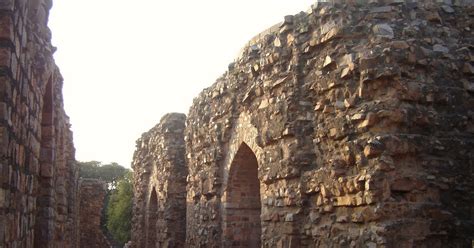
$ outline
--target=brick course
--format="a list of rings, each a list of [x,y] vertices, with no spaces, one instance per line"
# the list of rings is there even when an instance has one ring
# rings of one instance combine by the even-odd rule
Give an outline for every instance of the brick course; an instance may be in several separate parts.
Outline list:
[[[51,1],[26,1],[0,0],[0,247],[75,247],[77,243],[77,172],[74,162],[74,149],[68,116],[64,113],[62,94],[63,79],[52,57],[55,48],[50,44],[51,34],[47,26],[47,14],[51,6]]]

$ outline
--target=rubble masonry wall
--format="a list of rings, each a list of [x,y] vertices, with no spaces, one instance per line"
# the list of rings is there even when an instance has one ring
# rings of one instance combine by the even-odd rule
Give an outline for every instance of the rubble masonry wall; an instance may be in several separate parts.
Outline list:
[[[161,120],[159,124],[144,134],[137,142],[137,147],[132,164],[134,172],[134,198],[132,230],[132,243],[137,247],[171,247],[184,247],[186,232],[186,182],[187,170],[185,163],[184,137],[185,119],[185,114],[167,114]]]
[[[250,148],[258,162],[258,175],[261,204],[261,247],[308,247],[359,246],[415,247],[422,246],[445,247],[468,247],[473,237],[472,212],[474,126],[473,41],[473,5],[462,6],[462,1],[440,3],[391,1],[372,4],[315,4],[311,11],[285,17],[283,24],[254,39],[225,74],[196,98],[188,114],[185,136],[188,171],[186,243],[190,247],[252,247],[243,240],[254,239],[242,230],[259,225],[229,213],[238,208],[250,210],[243,204],[236,206],[230,196],[235,190],[233,172],[248,162],[234,162],[245,146]]]

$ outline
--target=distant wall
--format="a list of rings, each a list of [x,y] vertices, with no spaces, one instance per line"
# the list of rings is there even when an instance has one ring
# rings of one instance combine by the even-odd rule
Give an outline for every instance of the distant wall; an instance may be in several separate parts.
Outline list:
[[[104,207],[106,194],[106,183],[102,181],[94,179],[81,179],[80,182],[80,226],[79,230],[80,234],[80,247],[89,248],[107,248],[111,246],[101,228],[101,219]]]
[[[157,125],[149,131],[143,134],[137,142],[137,147],[132,164],[134,172],[134,192],[132,238],[132,245],[137,248],[154,247],[184,247],[186,232],[186,183],[187,169],[185,165],[185,158],[184,141],[185,115],[173,113],[165,115]]]

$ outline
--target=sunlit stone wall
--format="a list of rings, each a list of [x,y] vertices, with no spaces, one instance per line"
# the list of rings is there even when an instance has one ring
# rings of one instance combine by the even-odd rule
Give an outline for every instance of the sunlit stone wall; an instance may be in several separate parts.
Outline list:
[[[155,127],[143,134],[136,144],[137,148],[135,152],[132,167],[134,171],[134,194],[132,236],[132,245],[137,248],[154,247],[184,247],[186,231],[186,183],[187,169],[185,165],[185,158],[184,141],[185,115],[173,113],[165,115]]]
[[[42,0],[30,1],[0,0],[0,247],[77,247],[77,172],[74,162],[74,149],[68,116],[63,111],[62,86],[63,80],[52,56],[55,49],[50,43],[51,33],[47,26],[48,12],[51,7],[51,1]]]
[[[179,237],[163,243],[167,220],[166,211],[173,199],[183,205],[182,195],[186,193],[186,216],[178,220],[186,222],[186,247],[471,247],[474,231],[473,216],[474,111],[473,6],[472,1],[408,1],[388,0],[384,1],[334,1],[314,4],[308,11],[285,17],[283,21],[258,35],[249,42],[227,72],[195,99],[189,112],[184,133],[186,167],[182,167],[184,114],[179,125],[171,125],[169,115],[138,141],[134,159],[135,187],[133,245],[137,247],[153,247],[182,241]],[[179,194],[170,198],[167,193],[171,188],[179,190]],[[183,188],[185,172],[187,176],[185,193]],[[172,168],[183,168],[180,175]]]
[[[474,111],[473,18],[474,8],[471,1],[339,1],[315,4],[309,11],[285,17],[284,21],[252,39],[226,73],[196,98],[188,114],[185,134],[188,171],[186,244],[190,247],[452,247],[470,247],[474,231],[472,220],[473,209]]]

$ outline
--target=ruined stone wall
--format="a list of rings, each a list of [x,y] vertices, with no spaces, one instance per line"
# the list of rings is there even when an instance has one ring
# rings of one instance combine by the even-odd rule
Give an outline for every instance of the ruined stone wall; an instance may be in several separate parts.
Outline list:
[[[107,184],[101,180],[93,179],[80,179],[80,206],[79,219],[80,247],[89,248],[107,248],[111,246],[101,227],[101,219],[105,202]]]
[[[186,231],[186,182],[187,170],[185,164],[184,130],[185,126],[185,114],[166,114],[161,120],[159,124],[143,135],[137,142],[137,147],[132,164],[134,172],[134,197],[132,231],[132,245],[137,248],[154,247],[184,247]]]
[[[75,247],[77,240],[77,204],[75,200],[77,195],[77,171],[74,165],[74,149],[68,116],[63,111],[62,86],[63,80],[54,62],[52,55],[55,49],[50,43],[51,33],[47,26],[48,11],[51,7],[51,1],[43,0],[32,1],[0,0],[0,247]]]
[[[384,3],[342,5],[323,3],[315,4],[311,11],[287,17],[277,30],[273,29],[253,41],[244,50],[242,55],[214,85],[206,89],[195,99],[188,116],[185,134],[188,170],[186,243],[190,247],[426,247],[469,247],[473,238],[473,215],[474,112],[473,5],[462,1],[444,1],[445,4],[388,1]]]

